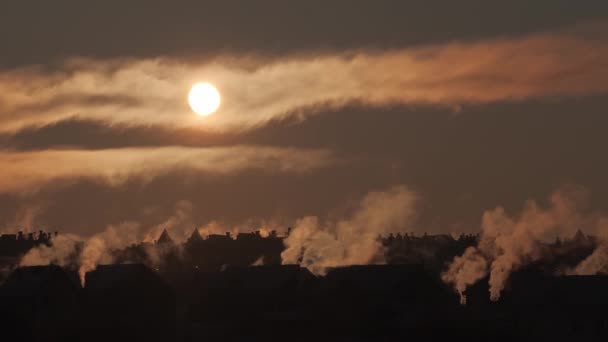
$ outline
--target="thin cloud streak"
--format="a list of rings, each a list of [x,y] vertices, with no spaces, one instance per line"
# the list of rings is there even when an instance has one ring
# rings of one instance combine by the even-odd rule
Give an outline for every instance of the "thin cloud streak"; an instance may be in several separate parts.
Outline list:
[[[119,186],[132,177],[137,177],[146,182],[174,170],[193,170],[202,175],[230,175],[249,169],[258,169],[278,173],[302,173],[326,166],[336,161],[330,151],[319,149],[304,150],[285,148],[237,146],[222,148],[185,148],[175,147],[153,148],[131,148],[88,151],[84,150],[55,150],[28,152],[0,151],[0,193],[11,193],[32,192],[55,181],[68,179],[91,178],[104,182],[111,186]]]
[[[351,102],[359,102],[369,106],[393,104],[428,104],[446,106],[523,100],[536,97],[594,95],[608,92],[608,42],[605,38],[608,27],[604,23],[577,27],[559,31],[533,34],[517,38],[484,40],[472,43],[453,43],[387,51],[350,51],[266,60],[260,57],[233,56],[223,63],[217,61],[198,63],[177,59],[103,60],[73,59],[65,62],[60,71],[51,72],[35,67],[17,69],[0,73],[0,121],[3,131],[13,131],[28,125],[43,125],[72,117],[107,121],[113,123],[161,124],[181,126],[197,125],[216,129],[245,128],[285,116],[315,112],[318,107],[339,107]],[[186,98],[190,86],[197,81],[210,81],[220,88],[224,103],[217,114],[206,118],[197,117],[188,108]]]

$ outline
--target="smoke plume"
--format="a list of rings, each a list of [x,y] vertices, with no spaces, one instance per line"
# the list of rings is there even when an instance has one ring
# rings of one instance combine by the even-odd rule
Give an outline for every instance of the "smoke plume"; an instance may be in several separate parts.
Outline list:
[[[328,268],[346,265],[366,264],[384,261],[381,244],[377,236],[399,231],[403,231],[410,222],[414,212],[415,195],[404,186],[396,186],[382,192],[371,192],[360,203],[356,211],[350,218],[337,221],[323,223],[316,217],[306,217],[299,220],[295,227],[284,241],[286,248],[281,255],[283,264],[299,264],[317,275],[325,275]]]
[[[567,274],[572,275],[587,275],[604,274],[608,273],[608,244],[602,242],[594,251],[594,252],[582,261],[573,269],[566,272]]]
[[[166,230],[169,235],[178,242],[184,242],[192,231],[195,226],[192,220],[192,213],[193,207],[191,201],[182,200],[177,203],[173,214],[163,222],[149,229],[144,238],[144,242],[152,242],[155,240]]]
[[[83,242],[81,238],[72,234],[62,234],[52,238],[50,245],[45,245],[43,244],[29,250],[22,258],[19,265],[22,266],[27,266],[46,265],[53,264],[61,266],[66,266],[71,264],[76,256],[76,252],[78,244]]]
[[[577,229],[594,230],[600,229],[604,220],[597,214],[584,215],[581,211],[587,195],[584,190],[572,187],[564,187],[553,193],[549,199],[550,206],[544,210],[536,201],[528,200],[518,217],[510,217],[502,207],[485,212],[482,217],[480,241],[477,246],[467,249],[463,255],[456,257],[442,276],[444,281],[454,285],[456,291],[460,294],[463,301],[466,288],[489,274],[490,299],[494,301],[498,300],[511,274],[526,265],[548,256],[541,245],[559,236],[572,236]],[[602,259],[599,255],[592,258],[595,260]],[[595,261],[590,260],[587,269]]]
[[[35,228],[37,225],[37,220],[38,216],[43,210],[43,206],[39,204],[29,204],[22,207],[17,210],[13,219],[7,226],[12,227],[18,227],[18,230],[24,232],[24,233],[35,232]],[[5,231],[9,234],[9,229],[0,229],[0,233]],[[12,233],[14,229],[10,229],[10,233]]]
[[[442,279],[447,283],[453,284],[461,299],[462,304],[466,304],[466,298],[464,294],[467,287],[475,283],[486,275],[488,271],[488,262],[478,248],[470,247],[465,250],[462,256],[455,257],[454,260],[447,271],[442,275]]]
[[[113,258],[112,251],[123,248],[138,241],[138,236],[139,224],[132,222],[128,222],[115,226],[110,226],[103,232],[95,235],[86,241],[80,256],[80,266],[78,271],[82,287],[85,286],[86,273],[95,270],[98,264],[103,263],[113,263]]]
[[[128,221],[118,224],[109,226],[102,232],[86,238],[71,234],[60,234],[50,239],[49,246],[43,243],[29,250],[20,261],[20,266],[30,266],[55,264],[60,266],[77,268],[82,286],[85,286],[86,273],[95,270],[99,264],[107,264],[116,262],[116,252],[145,239],[157,239],[164,228],[182,241],[188,230],[194,226],[191,222],[192,206],[189,201],[181,201],[176,204],[174,213],[161,223],[148,229],[142,229],[141,224],[133,221]],[[152,263],[159,263],[163,253],[155,248],[146,248],[147,255]]]
[[[596,232],[596,245],[594,251],[577,265],[573,268],[565,271],[566,275],[583,275],[608,274],[608,218],[599,217]]]

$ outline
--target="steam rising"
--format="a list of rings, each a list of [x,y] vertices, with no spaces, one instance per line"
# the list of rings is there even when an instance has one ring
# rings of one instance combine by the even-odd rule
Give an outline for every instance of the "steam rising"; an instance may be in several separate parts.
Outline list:
[[[354,214],[349,218],[334,222],[330,221],[323,223],[316,217],[307,217],[300,219],[288,237],[284,241],[286,248],[281,255],[283,264],[299,264],[317,275],[323,275],[327,272],[328,268],[347,265],[378,263],[384,262],[382,246],[378,240],[378,236],[394,232],[402,231],[406,229],[414,213],[415,195],[404,186],[396,186],[382,192],[371,192],[362,200]]]
[[[469,247],[462,256],[456,257],[442,276],[444,281],[453,285],[464,301],[464,292],[466,288],[484,277],[489,273],[490,299],[494,301],[498,300],[511,274],[526,265],[546,257],[546,250],[542,248],[542,243],[550,241],[558,236],[572,236],[579,227],[588,231],[601,231],[606,220],[597,214],[584,215],[581,210],[587,194],[581,189],[570,187],[564,187],[551,195],[549,208],[544,209],[535,201],[529,200],[518,217],[510,217],[502,207],[485,212],[482,218],[480,241],[476,247]],[[578,267],[574,273],[595,273],[606,259],[603,248],[598,250]]]
[[[453,284],[460,296],[462,305],[466,303],[466,298],[464,294],[467,287],[475,283],[486,275],[488,271],[488,262],[485,257],[481,254],[477,248],[473,247],[468,247],[465,251],[462,256],[457,256],[449,267],[449,268],[442,276],[442,278],[445,282]]]
[[[575,187],[564,187],[550,195],[549,204],[545,209],[534,200],[527,201],[522,211],[516,216],[511,216],[501,207],[487,211],[482,216],[480,240],[476,246],[467,248],[463,255],[455,257],[441,277],[445,282],[453,285],[464,303],[466,288],[489,275],[490,299],[495,301],[499,299],[511,274],[529,264],[550,257],[546,244],[559,236],[571,236],[579,229],[599,235],[596,249],[578,265],[562,272],[566,274],[592,274],[608,272],[608,218],[596,213],[585,213],[586,191]],[[370,192],[361,201],[348,218],[323,220],[313,216],[301,218],[284,241],[285,249],[281,254],[282,264],[299,264],[317,275],[323,275],[332,267],[385,262],[383,249],[378,236],[409,230],[415,211],[416,195],[405,186],[399,185],[383,191]],[[64,266],[77,265],[83,287],[86,273],[93,270],[100,264],[115,262],[114,252],[142,240],[153,242],[165,229],[180,243],[185,241],[194,227],[192,216],[192,204],[186,200],[176,203],[174,213],[157,225],[143,230],[139,223],[129,222],[109,226],[105,231],[88,238],[67,234],[61,234],[51,240],[51,245],[42,244],[30,250],[21,260],[20,266],[54,264]],[[223,233],[231,230],[236,233],[244,227],[228,227],[216,221],[212,221],[206,225],[196,228],[203,234]],[[153,250],[149,256],[152,261],[160,262],[163,251]],[[269,220],[262,229],[267,234],[277,225]],[[263,264],[261,257],[254,265]]]
[[[186,240],[195,225],[192,221],[192,209],[193,211],[192,203],[188,201],[183,200],[176,203],[174,214],[161,223],[153,227],[145,234],[144,241],[147,242],[152,242],[160,236],[163,231],[167,231],[171,237],[177,239],[178,242],[182,242]]]
[[[147,230],[143,230],[140,224],[136,222],[125,222],[115,225],[110,225],[102,232],[88,238],[84,238],[70,234],[61,234],[53,238],[50,245],[42,244],[29,250],[20,262],[20,266],[30,266],[54,264],[69,267],[77,265],[81,286],[85,286],[86,273],[95,270],[99,264],[107,264],[115,262],[115,252],[137,243],[145,236],[151,236],[159,231],[158,229],[164,227],[171,228],[173,232],[178,232],[186,227],[177,225],[178,222],[190,222],[191,212],[191,204],[187,201],[181,201],[176,204],[176,212],[162,223]],[[160,259],[159,251],[148,249],[150,259],[154,262]]]
[[[608,274],[608,218],[602,217],[598,219],[597,230],[596,228],[597,236],[596,247],[593,252],[572,269],[566,270],[566,274],[587,275],[604,274]]]
[[[139,227],[138,223],[129,222],[116,226],[109,226],[104,232],[95,235],[86,241],[80,256],[80,267],[78,272],[82,286],[85,287],[85,279],[86,273],[95,270],[98,264],[107,264],[113,262],[112,251],[123,248],[138,241],[138,233]]]
[[[54,264],[62,266],[66,266],[70,264],[76,256],[76,251],[77,245],[83,240],[79,237],[71,234],[62,234],[54,238],[53,238],[51,246],[41,245],[35,248],[30,249],[23,257],[20,262],[20,266],[30,266]]]
[[[13,221],[8,225],[11,226],[19,227],[19,229],[25,233],[31,232],[35,232],[36,221],[39,214],[43,209],[42,205],[37,204],[33,205],[28,205],[18,209],[16,213]]]
[[[604,242],[594,250],[594,252],[578,264],[574,269],[567,272],[568,274],[585,275],[593,275],[601,273],[604,274],[608,273],[608,245]]]

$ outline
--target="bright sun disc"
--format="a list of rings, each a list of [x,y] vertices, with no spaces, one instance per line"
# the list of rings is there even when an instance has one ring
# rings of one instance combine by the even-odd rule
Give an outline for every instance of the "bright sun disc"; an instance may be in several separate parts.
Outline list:
[[[209,115],[215,112],[220,107],[221,97],[219,91],[212,85],[208,83],[199,83],[194,85],[190,91],[188,98],[188,102],[193,111],[199,115],[204,116]]]

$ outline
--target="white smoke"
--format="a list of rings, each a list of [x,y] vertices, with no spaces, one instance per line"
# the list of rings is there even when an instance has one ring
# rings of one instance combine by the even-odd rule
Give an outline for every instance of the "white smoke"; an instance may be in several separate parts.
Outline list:
[[[27,266],[46,265],[53,264],[61,266],[67,266],[72,263],[75,255],[78,244],[83,242],[81,238],[72,234],[62,234],[53,238],[49,245],[42,244],[29,250],[22,258],[19,265],[22,266]]]
[[[174,213],[161,223],[148,229],[142,229],[141,224],[133,221],[128,221],[109,226],[102,232],[86,238],[71,234],[61,234],[51,239],[49,245],[41,244],[29,250],[20,261],[20,266],[30,266],[56,264],[62,266],[77,266],[81,284],[85,286],[86,273],[95,270],[99,264],[106,264],[116,262],[114,253],[140,241],[144,237],[157,239],[164,228],[179,237],[185,236],[188,227],[194,227],[191,223],[192,206],[190,202],[181,201],[176,204]],[[152,262],[159,262],[160,252],[153,248],[145,248]]]
[[[139,224],[132,222],[127,222],[116,226],[112,225],[107,228],[104,232],[94,235],[86,241],[80,255],[80,260],[79,275],[82,287],[85,286],[86,273],[95,270],[100,263],[106,264],[114,261],[113,251],[124,248],[138,241],[138,236]]]
[[[467,287],[475,283],[486,275],[488,271],[488,262],[478,249],[474,247],[467,248],[462,256],[457,256],[449,267],[448,271],[442,274],[442,279],[447,283],[453,284],[461,299],[462,304],[466,304],[466,298],[464,294]]]
[[[22,207],[17,210],[14,217],[11,222],[8,223],[6,227],[0,229],[0,233],[16,233],[15,229],[16,230],[21,231],[25,233],[36,232],[37,221],[38,217],[43,210],[43,205],[39,204],[29,204]],[[7,228],[10,227],[17,227],[17,229],[11,228]]]
[[[174,213],[164,221],[148,230],[144,238],[144,242],[153,242],[166,230],[173,240],[179,243],[184,242],[192,232],[195,226],[192,219],[193,206],[191,202],[186,200],[178,201],[175,206]]]
[[[346,265],[365,264],[384,262],[383,247],[377,237],[393,232],[402,231],[406,229],[413,215],[416,196],[404,186],[396,186],[382,192],[371,192],[362,200],[352,217],[334,222],[321,223],[317,217],[307,217],[300,219],[288,237],[284,241],[286,248],[281,255],[283,264],[299,264],[317,275],[324,275],[329,268]]]
[[[586,215],[581,214],[581,207],[587,194],[579,188],[565,187],[551,194],[549,201],[551,205],[546,209],[541,208],[538,203],[532,200],[527,201],[520,215],[516,217],[509,216],[502,207],[483,213],[480,240],[477,246],[467,249],[463,255],[456,258],[442,275],[443,280],[448,283],[453,284],[457,292],[462,296],[466,288],[489,274],[490,299],[494,301],[498,300],[511,273],[532,262],[538,261],[546,256],[542,247],[542,243],[550,241],[558,236],[572,236],[578,228],[597,231],[604,220],[596,214]]]
[[[608,218],[600,217],[597,222],[598,222],[596,232],[596,247],[594,251],[577,265],[573,268],[565,271],[565,273],[569,275],[585,275],[608,274]]]

